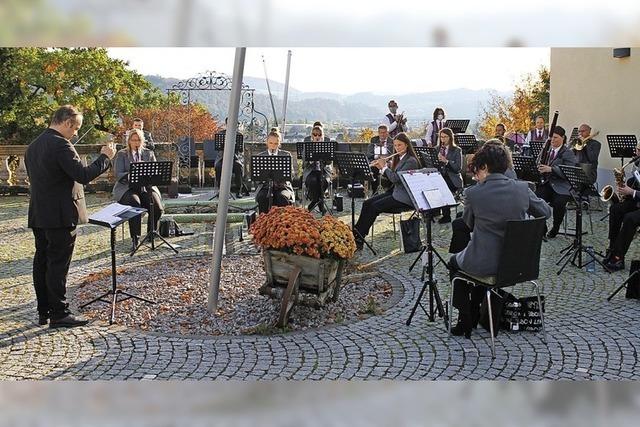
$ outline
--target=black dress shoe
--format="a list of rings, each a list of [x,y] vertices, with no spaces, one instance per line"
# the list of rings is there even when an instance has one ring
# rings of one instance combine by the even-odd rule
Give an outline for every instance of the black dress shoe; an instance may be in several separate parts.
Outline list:
[[[618,271],[623,270],[625,269],[624,260],[624,259],[614,256],[604,264],[609,271]]]
[[[471,339],[470,338],[471,334],[471,330],[468,327],[468,325],[466,325],[462,322],[458,322],[455,326],[451,328],[451,334],[455,336],[463,336],[464,334],[465,338]]]
[[[51,320],[49,326],[51,328],[58,328],[67,327],[67,328],[83,326],[87,324],[88,320],[80,316],[76,316],[72,314],[68,314],[68,315],[60,319],[55,320]]]
[[[38,319],[38,325],[40,325],[42,326],[47,324],[49,319],[49,315],[47,314],[39,314]]]
[[[559,231],[559,229],[556,229],[554,226],[547,234],[547,238],[555,238],[557,235]]]

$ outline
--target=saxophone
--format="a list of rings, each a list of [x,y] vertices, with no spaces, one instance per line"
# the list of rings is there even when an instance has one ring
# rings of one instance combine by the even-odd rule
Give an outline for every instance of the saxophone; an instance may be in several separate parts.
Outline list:
[[[618,203],[621,201],[621,197],[617,193],[611,185],[607,185],[600,191],[600,197],[602,201],[607,202]],[[640,160],[640,156],[636,156],[620,168],[613,168],[614,177],[616,182],[616,186],[620,187],[625,184],[625,174],[624,169],[631,164],[636,162],[636,161]]]

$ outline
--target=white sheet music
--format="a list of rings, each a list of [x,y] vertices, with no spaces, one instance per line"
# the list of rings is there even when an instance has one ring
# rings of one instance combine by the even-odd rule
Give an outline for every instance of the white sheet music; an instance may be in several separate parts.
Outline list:
[[[106,223],[111,224],[118,222],[121,218],[117,216],[131,209],[131,206],[124,205],[117,203],[112,203],[101,210],[89,216],[89,219]]]
[[[438,173],[429,173],[418,171],[413,171],[413,173],[401,173],[401,176],[405,183],[405,187],[412,197],[416,205],[419,210],[426,210],[433,209],[444,206],[449,206],[457,204],[443,177]]]

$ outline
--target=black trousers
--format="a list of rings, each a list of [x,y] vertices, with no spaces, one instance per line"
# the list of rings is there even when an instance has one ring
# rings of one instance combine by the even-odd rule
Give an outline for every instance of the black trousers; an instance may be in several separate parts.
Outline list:
[[[73,253],[76,237],[76,227],[70,228],[58,228],[50,229],[36,228],[32,229],[35,239],[35,253],[33,263],[33,279],[37,302],[37,310],[40,315],[50,316],[53,321],[64,317],[70,313],[66,297],[66,284],[68,272]]]
[[[380,213],[401,213],[399,212],[414,210],[413,206],[402,203],[393,198],[391,190],[367,199],[363,202],[360,214],[355,226],[356,229],[362,237],[366,236]]]
[[[293,194],[286,188],[282,189],[274,188],[273,191],[273,202],[272,206],[288,206],[293,204],[294,200]],[[256,201],[258,204],[259,213],[265,213],[269,211],[269,206],[268,189],[265,184],[261,189],[256,195]]]
[[[465,249],[469,242],[471,237],[471,231],[463,220],[462,218],[457,218],[452,221],[452,236],[449,249],[449,253],[454,254],[460,252]]]
[[[164,209],[162,201],[159,195],[153,191],[145,191],[130,189],[120,198],[119,202],[120,204],[136,207],[141,207],[146,209],[149,211],[151,202],[150,199],[153,198],[154,204],[154,224],[149,224],[150,214],[147,218],[147,232],[158,229],[158,225],[160,218],[164,212]],[[131,237],[141,235],[141,214],[128,221],[130,234]]]
[[[553,228],[557,231],[562,223],[566,212],[566,205],[571,200],[571,196],[559,194],[554,191],[549,181],[544,184],[539,186],[536,191],[536,195],[549,203],[553,210]]]
[[[612,204],[610,208],[609,227],[609,235],[611,254],[623,258],[624,258],[635,236],[637,228],[640,224],[640,210],[637,205],[637,202],[631,199],[626,199],[619,203]]]
[[[237,161],[234,160],[232,170],[232,177],[231,192],[240,192],[242,188],[243,169],[243,165]],[[219,189],[220,186],[222,171],[222,167],[223,163],[221,159],[220,161],[216,162],[215,166],[216,184]]]
[[[484,287],[480,286],[476,286],[466,281],[457,280],[454,289],[453,287],[452,306],[458,309],[460,318],[471,320],[473,316],[478,314],[480,309],[480,304],[481,304],[486,292]],[[454,254],[450,259],[449,263],[450,273],[450,280],[452,280],[460,269]]]
[[[454,185],[449,177],[447,173],[443,173],[442,176],[450,191],[455,194],[458,190],[458,188],[454,186]],[[450,218],[451,214],[451,208],[449,207],[444,207],[440,209],[443,216],[443,217]]]
[[[371,190],[371,194],[375,194],[377,191],[379,187],[380,183],[380,175],[381,177],[380,171],[377,167],[373,166],[375,167],[370,167],[371,172],[373,177],[373,181],[371,181],[371,185],[370,186]]]
[[[318,171],[314,170],[309,173],[305,181],[305,185],[307,189],[307,197],[309,201],[313,203],[319,201],[328,187],[328,179],[324,176],[323,171]]]

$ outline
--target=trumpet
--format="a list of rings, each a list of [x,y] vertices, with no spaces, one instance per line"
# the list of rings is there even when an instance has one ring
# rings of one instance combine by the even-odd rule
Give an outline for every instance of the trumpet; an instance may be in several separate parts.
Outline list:
[[[389,156],[382,158],[382,157],[370,162],[369,166],[372,167],[376,165],[381,159],[385,162],[389,161],[390,160],[397,155],[401,153],[397,152]]]
[[[588,141],[596,137],[599,133],[599,131],[595,131],[587,137],[583,139],[583,138],[579,137],[572,140],[572,147],[570,147],[574,150],[579,151],[583,150],[586,146]]]

